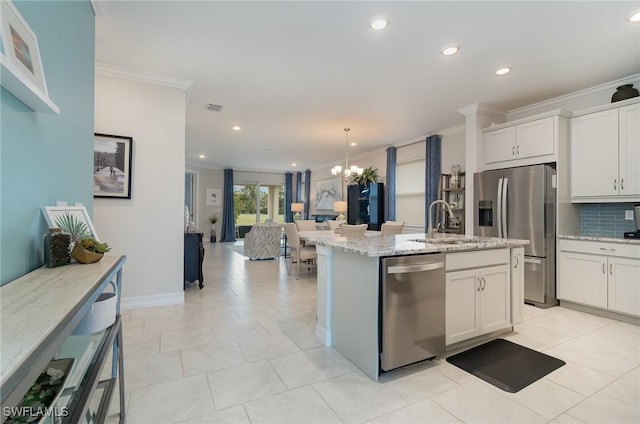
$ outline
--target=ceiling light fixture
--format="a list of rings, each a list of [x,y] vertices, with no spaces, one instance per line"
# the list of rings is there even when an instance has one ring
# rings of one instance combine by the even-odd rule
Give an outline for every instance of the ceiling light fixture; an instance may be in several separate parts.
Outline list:
[[[362,175],[364,169],[357,166],[358,165],[353,165],[349,168],[348,159],[348,150],[349,144],[348,135],[351,128],[344,128],[345,133],[346,137],[345,152],[345,163],[344,172],[341,165],[334,166],[331,170],[332,175],[336,176],[342,173],[346,181],[350,178],[352,174]]]
[[[205,155],[204,154],[200,154],[199,157],[201,159],[205,159]]]
[[[295,167],[298,165],[295,163],[290,164],[294,167]]]
[[[628,18],[628,21],[634,23],[640,22],[640,12],[637,12]]]
[[[498,69],[495,72],[496,75],[501,76],[507,75],[511,70],[513,68],[509,67],[502,67]]]
[[[460,47],[456,45],[448,45],[450,46],[446,46],[441,50],[441,54],[445,56],[450,56],[456,54],[460,49]]]
[[[388,27],[390,21],[388,18],[384,17],[375,17],[370,21],[369,26],[374,30],[379,31],[384,29]]]
[[[235,125],[231,128],[235,131],[239,131],[241,128],[240,126],[236,125]]]

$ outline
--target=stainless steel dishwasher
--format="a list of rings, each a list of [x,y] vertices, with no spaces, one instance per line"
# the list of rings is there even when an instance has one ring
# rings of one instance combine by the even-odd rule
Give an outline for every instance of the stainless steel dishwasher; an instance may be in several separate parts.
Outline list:
[[[444,352],[445,348],[445,278],[444,253],[382,258],[381,344],[381,370],[387,371],[433,357]]]

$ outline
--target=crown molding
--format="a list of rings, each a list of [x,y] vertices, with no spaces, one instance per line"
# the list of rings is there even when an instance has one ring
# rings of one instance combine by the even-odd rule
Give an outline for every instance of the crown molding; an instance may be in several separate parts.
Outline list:
[[[153,73],[145,71],[140,71],[134,69],[99,63],[96,63],[95,68],[95,75],[117,78],[146,83],[177,89],[185,91],[187,103],[190,96],[193,84],[193,80],[187,80]]]
[[[610,95],[615,92],[616,88],[625,84],[640,84],[640,74],[635,74],[630,76],[591,87],[553,98],[512,110],[508,111],[508,120],[510,121],[538,114],[555,109],[561,109],[568,104],[594,97],[599,97],[603,95]]]
[[[504,121],[507,118],[508,112],[504,110],[490,106],[478,103],[476,103],[460,108],[457,111],[466,117],[466,116],[479,113],[485,115],[500,119]]]

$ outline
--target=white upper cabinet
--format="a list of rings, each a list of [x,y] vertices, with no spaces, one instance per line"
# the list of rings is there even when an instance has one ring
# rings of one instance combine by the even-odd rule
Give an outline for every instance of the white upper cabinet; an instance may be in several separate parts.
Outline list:
[[[484,159],[485,169],[492,169],[552,162],[556,162],[558,158],[559,143],[566,143],[567,133],[567,113],[563,111],[556,111],[534,117],[520,120],[484,129]]]
[[[640,200],[640,104],[636,103],[620,107],[608,106],[611,108],[591,113],[579,113],[571,121],[571,201],[578,202],[609,201],[613,202],[620,201],[628,202]]]

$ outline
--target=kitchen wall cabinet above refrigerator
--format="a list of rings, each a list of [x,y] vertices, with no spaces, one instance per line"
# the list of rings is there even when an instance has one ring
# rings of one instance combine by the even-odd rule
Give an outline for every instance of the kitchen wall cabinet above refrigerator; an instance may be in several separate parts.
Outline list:
[[[571,114],[561,109],[550,112],[493,126],[482,130],[484,134],[482,151],[484,155],[482,170],[487,170],[555,162],[559,162],[559,152],[563,144],[568,142],[568,118]]]
[[[631,202],[640,201],[640,100],[636,98],[594,109],[575,113],[571,121],[571,202]]]

